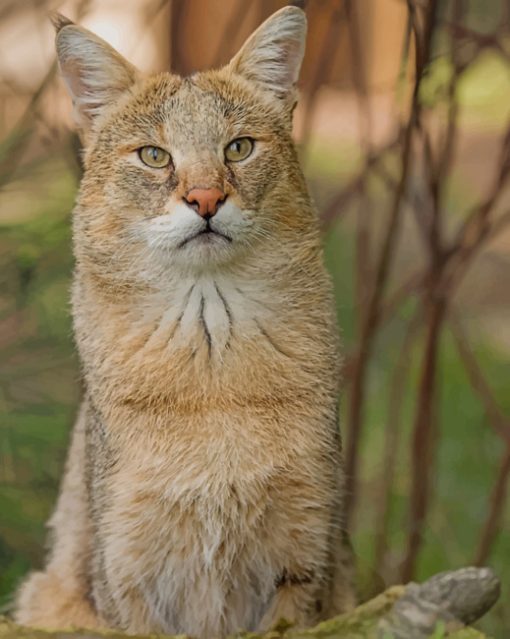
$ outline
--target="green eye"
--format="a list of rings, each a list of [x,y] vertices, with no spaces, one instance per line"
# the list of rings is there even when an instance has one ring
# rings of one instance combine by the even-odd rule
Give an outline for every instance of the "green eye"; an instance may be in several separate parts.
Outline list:
[[[254,141],[247,137],[236,139],[229,143],[225,149],[225,157],[228,162],[238,162],[244,160],[251,154],[254,147]]]
[[[155,146],[144,146],[138,150],[139,156],[143,163],[152,168],[166,168],[170,163],[171,159],[169,153],[163,149]]]

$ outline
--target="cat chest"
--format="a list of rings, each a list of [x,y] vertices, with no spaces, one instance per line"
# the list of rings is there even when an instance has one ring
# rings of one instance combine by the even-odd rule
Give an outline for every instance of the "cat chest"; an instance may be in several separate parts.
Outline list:
[[[296,344],[304,344],[292,331],[289,320],[281,310],[275,314],[275,299],[258,298],[256,291],[242,292],[235,283],[209,278],[205,278],[195,281],[183,281],[175,291],[152,299],[144,304],[143,313],[137,308],[119,319],[123,325],[115,327],[116,360],[117,368],[106,371],[108,375],[122,375],[129,385],[133,369],[138,372],[136,382],[150,377],[152,384],[178,383],[184,377],[191,378],[198,375],[203,379],[214,373],[214,379],[223,378],[241,383],[243,370],[269,362],[280,371],[286,368],[295,368],[296,363],[304,354],[296,350]],[[105,335],[102,344],[110,344],[114,335]],[[228,374],[233,366],[237,372],[234,378]],[[104,353],[108,367],[108,352]],[[126,362],[119,368],[118,361]]]
[[[272,473],[247,468],[242,480],[234,480],[229,472],[211,472],[206,459],[196,460],[186,466],[186,471],[155,472],[129,472],[129,490],[125,483],[126,477],[118,479],[121,483],[111,487],[109,508],[102,522],[103,542],[110,570],[118,579],[145,584],[144,597],[149,615],[162,631],[175,633],[193,630],[198,636],[206,627],[218,633],[226,612],[234,625],[228,631],[251,627],[262,612],[274,588],[274,576],[279,570],[270,550],[269,538],[273,506],[271,495]],[[199,618],[204,628],[193,626]]]
[[[272,507],[272,493],[275,482],[280,481],[289,453],[285,449],[285,439],[273,431],[271,446],[264,441],[263,426],[248,418],[231,421],[225,416],[202,418],[198,433],[196,423],[181,423],[179,428],[167,434],[166,441],[150,441],[149,437],[133,437],[120,448],[124,453],[118,457],[115,465],[105,481],[112,521],[124,520],[122,526],[125,531],[142,531],[139,537],[155,535],[162,543],[166,534],[173,549],[179,549],[183,557],[190,556],[193,549],[201,549],[204,561],[228,552],[221,545],[228,539],[230,544],[251,534],[254,529],[264,524],[268,510]]]
[[[225,352],[236,338],[247,333],[252,333],[256,330],[257,316],[264,313],[263,305],[247,298],[233,283],[210,277],[181,282],[177,288],[166,296],[155,297],[148,306],[146,312],[146,323],[142,330],[147,331],[149,336],[144,350],[147,354],[152,350],[166,346],[169,352],[191,346],[194,353],[204,348],[209,357],[218,356]]]

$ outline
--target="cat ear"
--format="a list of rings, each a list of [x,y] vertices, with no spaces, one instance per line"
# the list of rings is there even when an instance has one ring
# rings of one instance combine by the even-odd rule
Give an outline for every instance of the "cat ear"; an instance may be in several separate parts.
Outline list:
[[[296,6],[287,6],[269,17],[248,39],[242,48],[232,60],[229,65],[232,71],[259,85],[263,89],[271,92],[279,98],[288,102],[293,107],[296,97],[296,85],[304,53],[306,37],[307,23],[305,13]]]
[[[94,118],[101,112],[104,107],[112,103],[135,82],[137,75],[136,69],[103,40],[86,29],[76,25],[60,14],[53,14],[52,21],[56,30],[56,49],[61,72],[73,101],[78,126],[84,130],[89,129]]]

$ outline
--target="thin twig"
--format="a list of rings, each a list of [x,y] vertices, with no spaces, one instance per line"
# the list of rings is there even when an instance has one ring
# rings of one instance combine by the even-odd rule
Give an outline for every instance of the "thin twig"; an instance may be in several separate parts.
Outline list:
[[[446,300],[436,295],[436,284],[439,273],[431,275],[428,289],[424,292],[423,311],[426,330],[421,369],[416,402],[416,412],[413,429],[411,453],[411,490],[409,504],[409,533],[406,552],[401,569],[401,577],[405,583],[413,578],[417,557],[422,543],[422,532],[428,510],[431,486],[431,470],[434,453],[434,442],[436,430],[437,376],[437,364],[441,332],[446,309]]]
[[[505,506],[510,474],[510,443],[508,443],[500,465],[499,470],[489,500],[489,511],[480,535],[473,563],[480,566],[485,564],[489,556],[500,527],[502,514]]]
[[[449,314],[449,322],[458,352],[461,358],[469,378],[472,387],[480,399],[483,405],[490,424],[496,434],[510,444],[510,417],[505,416],[498,405],[477,361],[461,323],[456,312],[450,309]]]
[[[421,107],[419,96],[422,78],[430,56],[438,6],[438,0],[431,0],[427,15],[424,39],[424,48],[420,55],[422,62],[414,88],[410,117],[404,136],[401,159],[401,176],[395,192],[381,251],[378,262],[365,320],[360,338],[360,349],[351,391],[349,419],[348,423],[346,453],[347,494],[346,501],[346,520],[350,519],[355,501],[357,489],[358,459],[359,445],[364,417],[365,391],[368,366],[371,357],[376,331],[377,318],[393,260],[398,234],[402,201],[406,188],[411,166],[413,133],[419,126]]]
[[[300,142],[303,148],[308,148],[311,133],[313,117],[320,88],[330,77],[337,48],[338,41],[341,36],[340,30],[344,20],[344,4],[336,0],[332,8],[327,30],[322,42],[322,46],[318,55],[316,65],[306,92],[304,115]]]
[[[387,539],[390,516],[391,498],[398,452],[402,407],[404,398],[403,391],[411,362],[411,350],[423,320],[421,308],[418,308],[408,324],[397,361],[394,368],[388,405],[388,414],[386,426],[385,438],[378,493],[375,509],[374,534],[374,564],[373,569],[376,574],[385,574],[387,561],[388,543]]]
[[[399,147],[400,141],[400,136],[399,136],[373,154],[371,154],[366,158],[362,168],[333,198],[330,203],[326,206],[321,216],[323,227],[326,229],[344,213],[351,201],[364,187],[365,182],[368,178],[370,171],[374,170],[382,164],[388,155]]]
[[[366,157],[371,156],[372,129],[370,107],[367,90],[366,66],[360,32],[357,4],[351,0],[345,0],[345,6],[352,60],[356,61],[351,66],[352,78],[356,93],[359,117],[359,139],[362,153]],[[362,326],[365,320],[365,308],[370,292],[369,284],[371,277],[370,247],[371,241],[371,219],[370,198],[366,181],[364,181],[360,193],[356,218],[356,258],[355,281],[357,319],[358,327]]]

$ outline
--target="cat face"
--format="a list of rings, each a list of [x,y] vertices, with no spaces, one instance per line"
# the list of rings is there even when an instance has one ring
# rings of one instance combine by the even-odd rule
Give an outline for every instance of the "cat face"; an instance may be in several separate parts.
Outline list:
[[[271,202],[289,163],[294,160],[285,113],[260,100],[242,81],[236,82],[223,71],[182,79],[164,74],[142,83],[135,94],[105,123],[86,156],[87,184],[93,181],[95,185],[91,205],[101,199],[105,205],[113,204],[110,216],[122,208],[124,229],[131,237],[143,241],[159,259],[169,259],[184,264],[205,264],[233,259],[270,232],[276,220]],[[157,153],[168,160],[162,167],[148,165],[143,158],[147,150]],[[249,150],[247,157],[230,152],[246,145]],[[97,185],[102,185],[102,193],[97,193]],[[198,190],[198,199],[192,199]]]
[[[227,67],[183,78],[166,73],[145,79],[101,39],[60,17],[57,22],[57,49],[60,65],[74,101],[76,117],[85,142],[85,171],[77,213],[87,251],[115,259],[149,260],[197,269],[232,262],[267,241],[301,226],[296,210],[295,197],[304,188],[291,137],[291,115],[295,100],[295,86],[303,53],[306,23],[302,10],[289,6],[271,17],[255,32]]]

